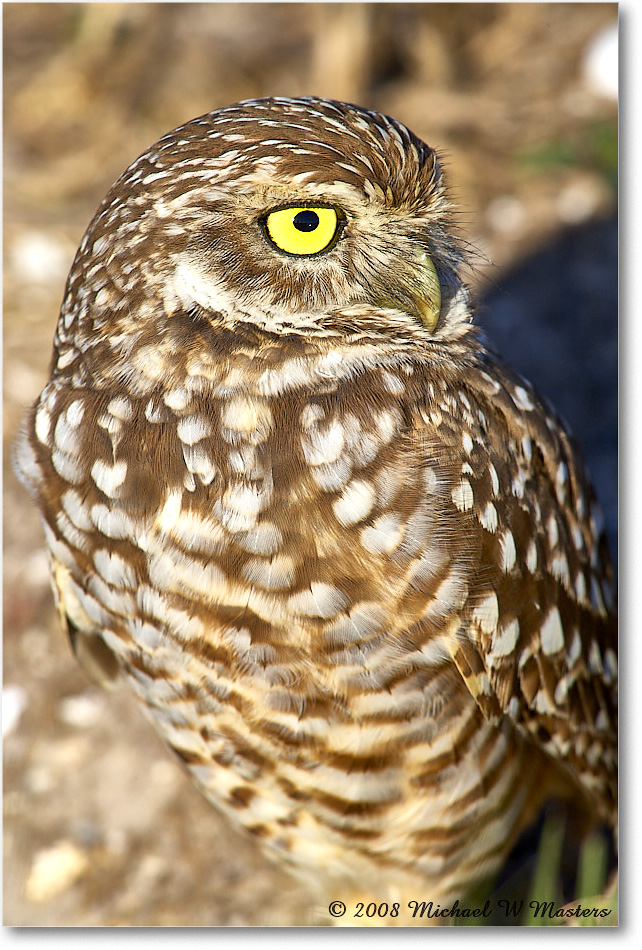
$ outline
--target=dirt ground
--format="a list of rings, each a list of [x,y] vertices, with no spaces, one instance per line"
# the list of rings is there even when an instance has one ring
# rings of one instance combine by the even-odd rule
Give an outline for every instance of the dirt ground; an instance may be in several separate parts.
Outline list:
[[[4,703],[4,924],[24,926],[117,926],[290,925],[323,922],[311,894],[273,867],[204,802],[158,739],[125,689],[103,694],[78,669],[54,615],[40,530],[28,498],[12,472],[10,452],[21,417],[44,383],[65,277],[81,235],[109,185],[138,154],[164,132],[194,116],[249,96],[315,94],[351,101],[395,115],[443,153],[463,232],[480,252],[470,273],[483,321],[504,353],[541,386],[568,417],[586,452],[604,504],[612,546],[617,546],[617,103],[596,77],[592,43],[617,21],[617,4],[25,4],[4,5]]]

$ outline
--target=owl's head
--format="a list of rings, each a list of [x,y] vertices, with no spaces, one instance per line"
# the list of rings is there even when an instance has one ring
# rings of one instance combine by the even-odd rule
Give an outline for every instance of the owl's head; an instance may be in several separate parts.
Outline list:
[[[454,237],[439,164],[435,152],[395,119],[351,105],[320,99],[267,98],[242,102],[193,120],[163,137],[132,164],[111,189],[86,234],[70,277],[67,299],[81,297],[93,326],[135,332],[141,321],[171,319],[176,312],[197,314],[214,326],[237,327],[250,323],[268,333],[299,333],[311,337],[336,336],[349,329],[363,334],[426,337],[468,320],[465,292],[457,273],[461,255]]]

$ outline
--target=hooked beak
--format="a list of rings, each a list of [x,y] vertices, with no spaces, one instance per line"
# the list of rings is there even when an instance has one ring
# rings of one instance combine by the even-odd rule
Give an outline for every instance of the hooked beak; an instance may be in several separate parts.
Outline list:
[[[429,332],[433,331],[438,322],[441,310],[441,289],[437,273],[430,256],[425,250],[414,256],[415,266],[410,273],[406,269],[399,281],[393,276],[387,286],[385,295],[377,301],[382,305],[404,311],[420,321]]]

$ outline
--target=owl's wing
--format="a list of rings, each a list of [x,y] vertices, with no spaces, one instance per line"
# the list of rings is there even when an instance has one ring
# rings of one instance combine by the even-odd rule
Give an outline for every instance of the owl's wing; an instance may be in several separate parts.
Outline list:
[[[52,556],[52,585],[57,608],[63,629],[67,632],[75,657],[85,673],[96,684],[106,689],[114,688],[120,682],[120,666],[115,656],[103,639],[96,625],[87,614],[75,593],[70,571]]]
[[[74,653],[83,670],[93,682],[105,688],[113,688],[120,680],[120,669],[117,659],[100,634],[100,625],[89,617],[77,593],[78,588],[69,569],[56,554],[56,541],[43,516],[43,522],[48,540],[51,582],[55,602],[63,630],[67,632]],[[32,445],[26,423],[22,426],[14,447],[14,467],[19,478],[33,497],[42,501],[43,496],[48,499],[49,493],[59,501],[60,484],[57,479],[51,479],[49,485],[45,486],[43,476],[43,462]],[[31,418],[35,415],[37,405],[31,409]],[[58,406],[56,418],[61,414]]]
[[[528,732],[536,743],[574,774],[605,815],[612,814],[616,793],[617,761],[617,634],[614,585],[599,509],[576,449],[560,421],[543,404],[528,383],[502,369],[492,374],[479,370],[467,399],[476,404],[484,438],[473,440],[466,471],[475,501],[471,527],[478,541],[479,566],[467,605],[458,644],[453,646],[453,660],[486,718],[493,721],[508,715],[520,729]]]

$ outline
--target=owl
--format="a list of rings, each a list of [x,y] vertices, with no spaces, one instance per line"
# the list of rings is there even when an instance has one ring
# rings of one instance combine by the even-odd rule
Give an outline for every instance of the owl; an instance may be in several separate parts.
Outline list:
[[[131,165],[111,188],[84,236],[70,273],[55,336],[50,378],[28,417],[17,451],[17,464],[42,516],[57,608],[81,664],[98,680],[124,676],[163,737],[212,804],[318,894],[453,901],[500,867],[517,838],[552,796],[567,800],[591,822],[616,824],[616,621],[613,579],[599,510],[576,447],[561,422],[527,382],[500,362],[476,330],[440,163],[435,152],[395,119],[352,105],[315,98],[268,98],[242,102],[195,119],[164,136]]]

